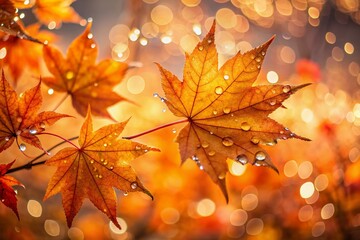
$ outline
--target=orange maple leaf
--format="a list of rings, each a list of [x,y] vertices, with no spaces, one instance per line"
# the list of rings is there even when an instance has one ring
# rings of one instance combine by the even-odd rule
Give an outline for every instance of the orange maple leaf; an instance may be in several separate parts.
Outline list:
[[[141,191],[147,194],[152,198],[151,194],[143,185],[136,175],[134,170],[130,165],[130,161],[144,154],[149,151],[158,151],[160,150],[128,140],[118,139],[125,126],[127,121],[119,123],[108,125],[93,132],[91,115],[89,107],[85,121],[81,129],[79,140],[80,147],[70,147],[63,149],[47,161],[46,164],[59,167],[49,183],[44,199],[45,200],[51,196],[61,192],[63,205],[69,227],[71,226],[73,219],[80,209],[84,199],[88,198],[100,211],[104,212],[115,225],[120,228],[116,218],[116,195],[113,186],[125,192]]]
[[[8,207],[13,210],[19,220],[19,216],[17,208],[17,201],[16,194],[12,186],[17,185],[23,186],[20,182],[11,176],[5,175],[10,168],[14,162],[14,161],[8,164],[0,164],[0,198],[2,203]]]
[[[32,0],[28,1],[18,0],[10,0],[13,2],[14,6],[21,9],[32,8],[33,12],[41,23],[48,25],[53,22],[55,28],[60,28],[63,22],[79,23],[82,19],[70,5],[76,0]]]
[[[41,106],[42,102],[41,89],[40,91],[41,82],[36,86],[24,92],[18,98],[17,94],[5,78],[4,72],[2,70],[2,77],[0,83],[0,153],[11,146],[15,139],[21,151],[26,150],[26,145],[22,144],[18,144],[18,139],[19,137],[25,142],[38,148],[43,150],[41,143],[36,134],[43,132],[46,125],[51,125],[60,119],[65,117],[69,117],[69,115],[61,114],[50,111],[46,111],[37,113]]]
[[[0,31],[2,31],[13,36],[20,37],[18,38],[24,39],[42,44],[42,42],[32,37],[26,33],[22,26],[22,23],[18,15],[17,16],[17,11],[13,3],[9,0],[0,0]]]
[[[125,99],[112,91],[112,88],[122,80],[125,73],[128,68],[127,64],[113,61],[109,59],[101,61],[99,64],[95,65],[97,54],[97,46],[93,39],[93,34],[90,32],[91,22],[82,34],[72,42],[68,50],[66,60],[59,50],[53,47],[49,46],[44,47],[44,57],[47,67],[54,77],[43,78],[44,83],[55,90],[65,92],[72,96],[72,103],[75,109],[84,117],[89,103],[90,104],[94,115],[111,118],[106,109],[110,106]]]
[[[225,63],[222,67],[218,70],[218,56],[214,42],[215,22],[205,38],[197,46],[191,54],[186,56],[184,71],[184,78],[182,82],[170,72],[158,65],[162,76],[162,86],[166,96],[165,102],[174,115],[187,118],[189,123],[179,132],[176,140],[179,146],[182,162],[189,158],[195,161],[200,168],[207,172],[213,181],[219,186],[228,201],[228,197],[225,182],[225,178],[228,171],[227,158],[237,161],[243,164],[250,163],[257,166],[267,166],[277,171],[266,152],[259,145],[274,145],[280,139],[296,138],[307,140],[293,133],[275,121],[267,117],[271,112],[282,106],[282,102],[293,93],[306,85],[294,87],[287,85],[275,85],[253,86],[259,72],[268,47],[274,39],[272,38],[264,44],[245,53],[239,53]]]
[[[2,36],[0,33],[0,50],[4,56],[0,60],[0,68],[8,67],[8,71],[11,75],[14,80],[14,84],[16,85],[19,79],[24,72],[24,69],[28,68],[32,74],[39,75],[40,73],[40,62],[42,55],[42,51],[43,45],[37,44],[30,41],[26,41],[17,37],[7,35],[3,34]],[[37,24],[27,26],[25,30],[35,37],[35,35],[42,41],[52,42],[56,39],[54,35],[47,31],[39,31],[40,26],[41,25]]]

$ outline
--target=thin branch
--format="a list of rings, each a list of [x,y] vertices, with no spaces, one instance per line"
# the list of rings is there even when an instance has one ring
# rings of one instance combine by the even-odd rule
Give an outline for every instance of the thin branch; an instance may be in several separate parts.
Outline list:
[[[34,166],[41,165],[45,163],[47,161],[45,160],[39,162],[33,163],[45,155],[48,155],[44,152],[33,159],[27,163],[23,165],[13,168],[10,169],[6,172],[9,173],[10,173],[25,169],[30,169]],[[49,152],[56,148],[65,143],[69,143],[70,141],[75,140],[79,137],[78,136],[63,140],[65,141],[61,142],[46,150],[46,152]]]
[[[66,94],[54,108],[53,111],[56,111],[67,98],[69,95],[67,92]]]
[[[125,139],[133,139],[147,134],[161,129],[164,128],[174,125],[187,122],[190,120],[186,119],[183,119],[178,121],[177,121],[163,125],[157,127],[143,132],[135,135],[124,137],[122,138]]]
[[[66,142],[67,142],[77,149],[79,150],[79,147],[77,146],[67,139],[64,138],[59,135],[47,132],[42,132],[37,134],[38,135],[48,135],[56,137],[61,139],[65,141]]]

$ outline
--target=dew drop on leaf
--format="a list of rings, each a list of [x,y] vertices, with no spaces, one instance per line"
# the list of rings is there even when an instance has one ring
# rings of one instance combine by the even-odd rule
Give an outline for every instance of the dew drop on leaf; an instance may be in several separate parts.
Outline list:
[[[214,115],[217,115],[218,112],[215,110],[213,112]]]
[[[237,161],[243,165],[247,164],[248,163],[248,159],[245,154],[241,154],[236,157],[236,161]]]
[[[111,165],[109,169],[112,170],[115,168],[112,166]]]
[[[90,47],[92,48],[92,49],[96,47],[96,44],[94,43],[92,43]]]
[[[5,137],[5,141],[9,141],[11,139],[9,137]]]
[[[233,145],[234,143],[232,139],[228,137],[226,137],[222,139],[222,144],[227,147],[229,147]]]
[[[141,148],[138,144],[136,147],[135,145],[135,150],[141,150]]]
[[[175,134],[177,131],[174,127],[172,130],[172,134],[173,132]]]
[[[130,186],[131,186],[131,188],[135,190],[137,187],[137,183],[136,182],[132,182]]]
[[[19,146],[20,151],[24,152],[26,149],[26,145],[23,143],[22,142]]]
[[[221,173],[218,177],[220,179],[224,179],[226,175],[226,172]]]
[[[286,93],[290,92],[291,90],[291,86],[287,85],[283,86],[283,92]]]
[[[255,58],[255,55],[253,54],[251,54],[250,58],[253,59]]]
[[[100,173],[98,176],[99,179],[102,179],[103,177]]]
[[[93,34],[91,33],[90,32],[87,36],[88,39],[92,39],[93,38]]]
[[[37,133],[37,130],[35,129],[31,129],[30,128],[29,133],[33,135]]]
[[[223,76],[224,80],[228,80],[229,79],[229,75],[226,74]]]
[[[208,152],[209,157],[210,156],[214,156],[215,155],[215,151],[212,150]]]
[[[41,127],[39,128],[45,129],[46,126],[44,122],[41,122],[39,126]]]
[[[200,145],[204,148],[206,148],[210,145],[206,142],[204,142]]]
[[[17,137],[18,136],[23,132],[21,130],[17,130],[16,133]]]
[[[260,139],[256,137],[252,137],[251,140],[252,143],[254,144],[258,144],[260,141]]]
[[[203,46],[199,46],[198,49],[200,51],[202,51],[204,49]]]
[[[273,106],[276,104],[276,100],[274,99],[273,99],[269,101],[269,103],[272,107]]]
[[[19,123],[23,121],[24,120],[20,117],[17,117],[16,121],[17,119],[17,123],[18,121]]]
[[[157,98],[158,96],[159,98],[159,94],[157,93],[153,93],[153,97]]]
[[[215,88],[215,92],[218,96],[219,95],[223,93],[223,88],[219,86]]]
[[[251,127],[249,124],[250,123],[245,122],[241,123],[241,124],[240,128],[244,131],[249,131]]]
[[[106,143],[104,143],[103,146],[106,147],[109,145]]]
[[[93,164],[94,162],[94,160],[91,160],[90,163]]]
[[[231,108],[229,107],[227,107],[223,109],[223,111],[225,114],[229,114],[231,112]]]
[[[266,156],[264,152],[260,151],[255,154],[255,159],[259,161],[262,161],[266,159]]]
[[[259,57],[254,60],[259,63],[261,62],[261,58]]]
[[[124,192],[123,194],[124,196],[128,196],[128,192]]]
[[[263,56],[265,56],[266,52],[265,54],[265,51],[262,51],[261,54]]]

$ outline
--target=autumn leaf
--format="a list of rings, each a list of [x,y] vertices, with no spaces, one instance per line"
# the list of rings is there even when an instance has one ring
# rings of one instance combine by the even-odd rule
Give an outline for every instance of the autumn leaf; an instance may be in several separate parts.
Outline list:
[[[268,154],[260,145],[275,145],[279,139],[297,138],[307,140],[295,134],[267,116],[276,109],[283,106],[282,102],[299,89],[306,85],[294,87],[287,85],[274,85],[252,86],[258,75],[266,52],[273,39],[272,38],[264,44],[243,54],[239,52],[218,70],[218,56],[214,42],[215,21],[210,31],[204,39],[199,43],[191,54],[186,56],[184,71],[184,81],[180,80],[170,72],[158,65],[162,76],[162,85],[166,98],[165,102],[174,115],[188,118],[188,123],[179,133],[176,140],[179,146],[182,162],[188,159],[194,160],[211,178],[221,189],[228,201],[228,197],[225,182],[225,178],[228,171],[227,158],[244,164],[249,163],[258,166],[267,166],[277,171]]]
[[[33,74],[40,75],[40,62],[42,55],[42,51],[43,45],[38,44],[15,37],[4,34],[2,36],[0,33],[0,52],[4,55],[0,60],[0,67],[7,67],[9,70],[4,72],[9,72],[14,80],[14,84],[16,85],[19,79],[24,72],[25,69],[28,69]],[[25,29],[30,34],[37,37],[42,41],[53,42],[56,36],[47,31],[39,31],[40,25],[35,23],[34,25],[30,25]],[[23,54],[29,51],[31,48],[31,53]]]
[[[2,203],[6,206],[13,210],[19,220],[19,216],[17,208],[17,201],[16,194],[12,186],[17,185],[23,186],[21,183],[11,176],[5,175],[6,173],[10,168],[14,162],[14,161],[8,164],[0,164],[0,198]]]
[[[54,77],[43,78],[43,82],[50,87],[57,91],[65,92],[72,96],[72,103],[74,107],[82,116],[86,116],[86,111],[89,103],[91,105],[92,113],[99,116],[112,118],[106,109],[110,106],[125,99],[112,91],[112,88],[122,80],[125,73],[128,68],[127,64],[113,61],[109,59],[101,61],[98,65],[95,64],[98,50],[92,34],[90,31],[91,22],[87,27],[83,34],[73,41],[68,50],[66,58],[64,58],[60,51],[54,47],[48,46],[44,48],[44,57],[47,67]]]
[[[22,26],[22,25],[21,21],[13,4],[10,0],[0,0],[0,31],[2,31],[10,35],[15,36],[19,38],[39,43],[43,44],[42,43],[42,42],[32,37],[26,33]]]
[[[146,193],[152,198],[151,194],[143,185],[136,175],[129,162],[149,151],[158,151],[158,149],[152,148],[142,144],[118,138],[126,125],[127,121],[119,123],[108,125],[93,132],[91,113],[89,107],[85,121],[81,129],[79,140],[80,147],[70,147],[63,149],[45,163],[45,164],[58,167],[56,172],[49,183],[44,199],[45,200],[61,191],[63,205],[69,227],[71,226],[73,219],[80,209],[84,199],[87,198],[101,211],[106,214],[115,225],[120,228],[116,218],[116,195],[113,186],[127,193],[129,192],[140,191]]]
[[[65,117],[69,117],[68,115],[56,113],[51,111],[46,111],[37,113],[41,106],[42,102],[41,89],[40,91],[41,81],[34,87],[24,92],[18,98],[17,94],[5,78],[4,72],[2,72],[2,76],[0,84],[0,153],[9,147],[10,147],[15,139],[21,151],[26,150],[26,144],[18,144],[18,138],[27,143],[43,150],[41,143],[36,134],[43,132],[46,125],[51,125],[60,119]]]

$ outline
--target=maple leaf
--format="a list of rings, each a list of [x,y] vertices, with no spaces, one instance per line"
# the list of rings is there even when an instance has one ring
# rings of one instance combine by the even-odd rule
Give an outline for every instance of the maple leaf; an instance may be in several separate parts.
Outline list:
[[[264,44],[243,54],[240,52],[226,62],[222,67],[218,70],[218,56],[214,42],[215,22],[205,38],[197,46],[190,55],[186,55],[183,80],[182,82],[170,72],[158,65],[162,76],[162,85],[166,98],[165,102],[174,115],[188,118],[188,123],[179,133],[176,140],[179,146],[182,162],[188,159],[194,160],[211,178],[221,189],[227,201],[228,197],[225,182],[226,174],[228,170],[227,159],[238,161],[243,164],[250,163],[259,166],[267,166],[277,171],[266,152],[259,145],[274,145],[278,139],[296,138],[307,140],[293,133],[275,121],[267,117],[271,112],[282,106],[282,102],[293,93],[306,85],[296,87],[276,85],[252,86],[260,70],[267,49],[273,40],[272,38]]]
[[[18,0],[11,0],[15,7],[22,9],[33,8],[33,12],[41,23],[49,26],[49,24],[54,23],[54,28],[61,28],[62,22],[66,22],[79,23],[82,19],[70,5],[76,0],[32,0],[28,1]]]
[[[104,212],[115,225],[120,228],[116,218],[116,195],[113,186],[125,192],[141,191],[147,194],[152,198],[151,194],[143,185],[128,162],[150,151],[158,151],[160,150],[128,140],[118,139],[125,126],[128,121],[108,125],[93,132],[92,120],[89,106],[86,118],[80,132],[79,141],[80,147],[70,147],[63,149],[51,158],[46,161],[47,165],[58,166],[57,170],[48,185],[44,200],[61,191],[63,205],[69,227],[71,226],[73,219],[80,209],[84,199],[88,198],[100,211]]]
[[[15,139],[18,143],[18,136],[25,142],[38,148],[43,150],[41,143],[36,134],[37,134],[45,130],[45,125],[51,125],[60,119],[65,117],[69,117],[68,115],[56,113],[51,111],[46,111],[37,113],[41,106],[42,102],[41,89],[41,81],[34,87],[24,92],[18,97],[16,92],[11,86],[6,79],[3,70],[2,73],[2,77],[0,83],[0,153],[11,146]],[[26,145],[19,145],[21,151],[25,149]]]
[[[21,75],[24,73],[24,69],[28,68],[33,74],[40,74],[40,63],[42,52],[43,45],[37,44],[30,41],[27,41],[14,36],[4,35],[6,34],[0,35],[0,51],[5,52],[5,57],[0,60],[0,67],[8,67],[8,71],[14,79],[15,87]],[[32,35],[36,35],[40,40],[45,41],[52,42],[56,39],[54,35],[47,31],[39,31],[40,25],[38,24],[33,24],[26,27],[26,31]],[[29,49],[31,49],[31,53],[23,54],[30,51]]]
[[[111,118],[106,109],[110,106],[125,99],[112,91],[112,88],[121,81],[125,73],[128,68],[127,64],[113,61],[109,59],[101,61],[99,64],[95,65],[97,54],[97,46],[93,39],[92,32],[90,34],[91,22],[82,34],[78,38],[73,41],[68,50],[66,60],[59,50],[53,47],[49,46],[44,47],[44,57],[47,67],[54,77],[43,78],[44,83],[55,90],[65,92],[72,96],[72,104],[79,114],[85,117],[88,104],[90,104],[94,115]]]
[[[18,17],[16,9],[13,4],[10,0],[0,0],[0,30],[6,33],[19,38],[24,39],[42,44],[42,42],[37,39],[34,38],[27,34],[23,28],[22,25],[20,18]]]
[[[24,187],[20,182],[11,176],[5,175],[7,171],[8,171],[15,161],[12,162],[8,164],[0,164],[0,198],[2,203],[8,207],[13,210],[19,220],[19,216],[17,208],[17,201],[16,194],[12,186],[17,185],[19,185]]]

